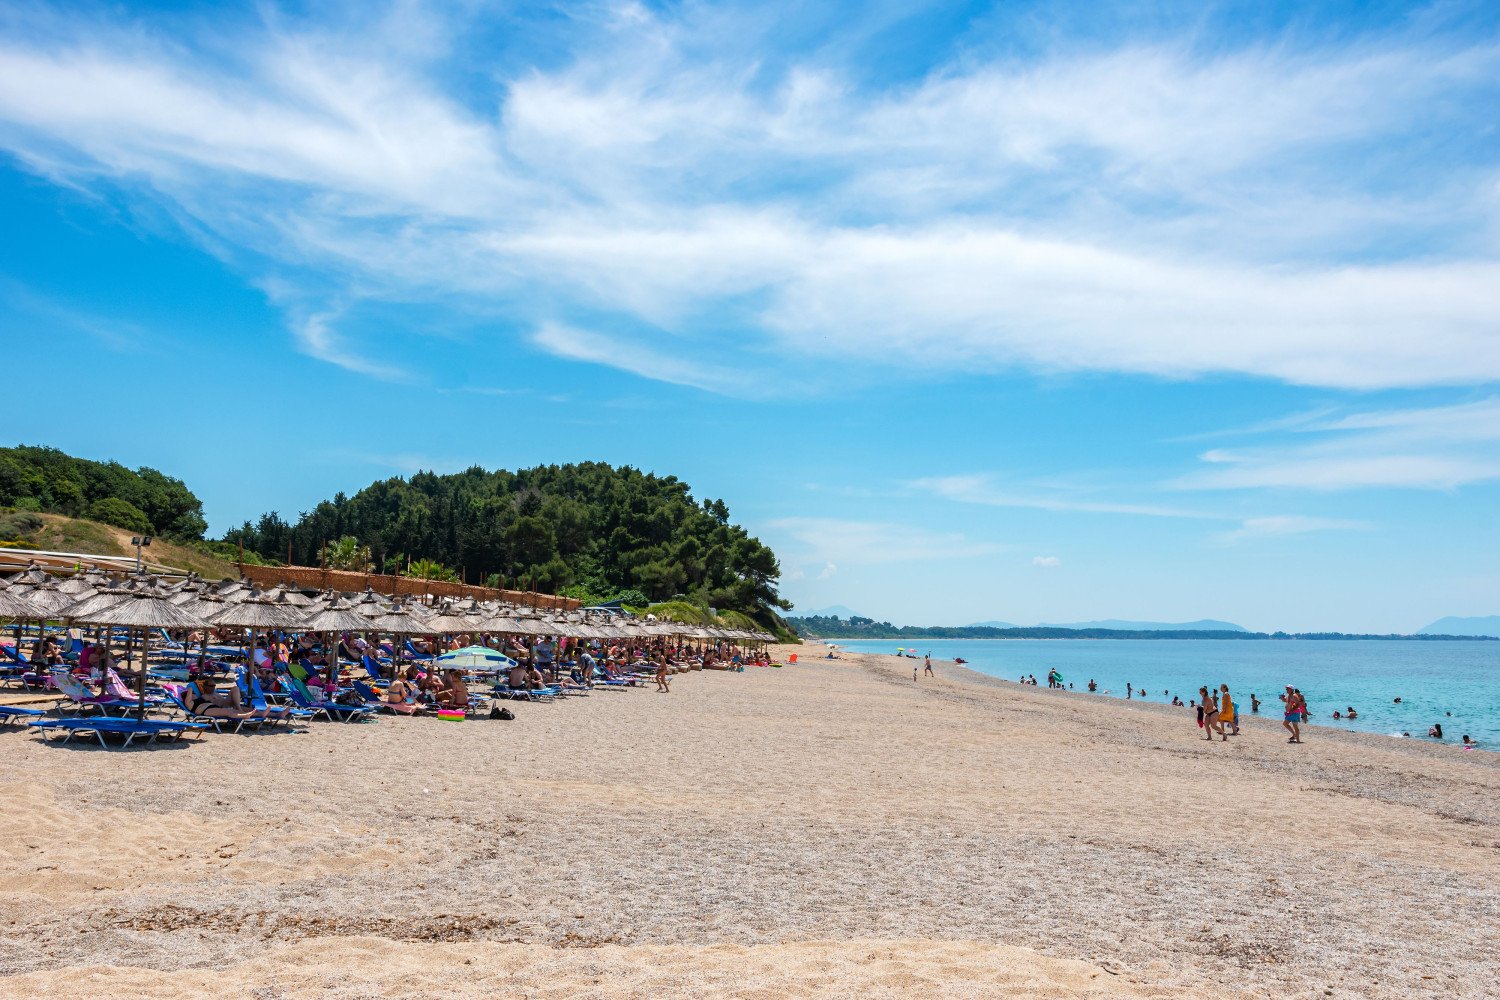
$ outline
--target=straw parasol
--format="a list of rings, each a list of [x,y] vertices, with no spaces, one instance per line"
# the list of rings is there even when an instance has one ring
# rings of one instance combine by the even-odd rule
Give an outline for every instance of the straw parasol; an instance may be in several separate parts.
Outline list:
[[[138,628],[142,629],[142,659],[139,673],[137,719],[144,719],[146,681],[149,658],[150,634],[153,629],[181,629],[201,628],[206,624],[202,619],[185,611],[166,600],[158,588],[146,587],[133,592],[128,598],[109,607],[93,612],[80,620],[99,625]]]
[[[11,590],[0,590],[0,618],[23,619],[37,619],[44,618],[47,612],[33,602],[25,595],[16,593]]]
[[[264,594],[266,599],[301,607],[310,606],[315,603],[314,599],[307,597],[297,590],[282,582]]]
[[[368,617],[357,613],[349,602],[342,598],[337,598],[322,609],[309,609],[315,612],[303,621],[302,627],[308,631],[323,632],[366,631],[372,628],[372,620]]]

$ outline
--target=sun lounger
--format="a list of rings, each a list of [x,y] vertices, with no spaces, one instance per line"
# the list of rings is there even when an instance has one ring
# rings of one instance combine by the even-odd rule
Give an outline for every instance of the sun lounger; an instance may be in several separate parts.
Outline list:
[[[304,684],[279,665],[276,671],[287,687],[287,692],[295,706],[313,712],[315,717],[322,717],[332,721],[351,722],[373,715],[375,710],[368,705],[347,705],[332,701],[315,699]]]
[[[545,701],[553,700],[561,692],[557,689],[552,687],[544,687],[535,689],[519,688],[513,688],[506,685],[496,685],[491,692],[497,697],[509,698],[514,700]]]
[[[171,705],[187,719],[210,727],[217,733],[223,734],[227,728],[230,733],[239,734],[247,724],[254,730],[258,728],[268,720],[261,718],[229,718],[209,715],[189,708],[180,688],[169,685],[163,688]]]
[[[404,642],[404,649],[407,657],[413,660],[425,662],[435,658],[435,654],[418,652],[409,638]]]
[[[47,710],[15,706],[0,706],[0,724],[11,724],[45,717]]]
[[[144,738],[147,747],[163,738],[177,740],[192,732],[199,737],[205,728],[202,724],[160,720],[142,720],[123,718],[97,717],[93,718],[49,719],[34,720],[27,724],[36,730],[44,741],[67,743],[76,737],[96,739],[102,748],[110,748],[105,735],[124,737],[121,749],[129,748],[136,738]]]
[[[64,696],[64,701],[58,704],[59,714],[65,711],[64,704],[81,715],[89,709],[96,709],[100,715],[121,715],[137,706],[135,699],[124,699],[113,696],[93,696],[83,685],[73,678],[67,668],[59,667],[52,669],[49,675],[53,684]]]
[[[291,706],[277,706],[273,708],[269,703],[258,678],[250,677],[250,704],[255,710],[266,714],[266,721],[273,726],[279,721],[286,723],[289,728],[292,721],[310,721],[315,718],[316,713],[310,710]]]

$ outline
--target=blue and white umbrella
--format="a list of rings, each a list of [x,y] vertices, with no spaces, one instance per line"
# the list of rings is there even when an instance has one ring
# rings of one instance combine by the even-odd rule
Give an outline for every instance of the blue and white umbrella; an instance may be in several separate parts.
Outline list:
[[[437,656],[437,662],[445,667],[468,669],[479,668],[493,670],[507,670],[516,666],[517,662],[500,652],[488,647],[474,645]]]

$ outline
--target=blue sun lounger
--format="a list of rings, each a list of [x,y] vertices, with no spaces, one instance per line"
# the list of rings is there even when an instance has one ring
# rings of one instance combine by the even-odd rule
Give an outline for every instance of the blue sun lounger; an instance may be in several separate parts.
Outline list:
[[[129,748],[136,738],[143,738],[148,747],[161,738],[178,740],[191,732],[201,738],[202,731],[208,727],[199,723],[123,718],[96,717],[85,719],[78,718],[33,720],[28,725],[37,730],[44,742],[68,743],[76,737],[96,739],[102,748],[109,749],[106,735],[123,737],[122,749]]]
[[[302,682],[290,674],[285,668],[278,664],[276,672],[286,685],[288,695],[297,707],[312,712],[315,719],[320,716],[331,721],[351,722],[368,717],[374,714],[375,709],[365,705],[346,705],[334,701],[316,700]]]
[[[38,709],[15,706],[0,706],[0,723],[9,724],[26,720],[39,719],[45,717],[46,711],[42,709]]]
[[[228,718],[212,716],[190,709],[178,689],[168,685],[163,688],[171,705],[193,723],[212,728],[217,733],[222,734],[228,725],[230,733],[238,734],[247,724],[256,729],[267,720],[256,718]]]

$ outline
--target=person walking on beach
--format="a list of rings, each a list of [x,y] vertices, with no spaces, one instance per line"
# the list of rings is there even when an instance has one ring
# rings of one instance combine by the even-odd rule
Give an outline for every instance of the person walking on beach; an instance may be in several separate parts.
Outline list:
[[[1220,684],[1221,693],[1220,704],[1220,718],[1222,724],[1231,727],[1231,735],[1239,735],[1239,729],[1237,711],[1233,701],[1227,684]]]
[[[666,655],[662,655],[658,659],[655,665],[655,678],[657,685],[657,692],[670,693],[670,687],[668,677],[668,667]]]
[[[1220,720],[1220,711],[1216,695],[1205,686],[1200,688],[1202,723],[1206,734],[1205,739],[1212,742],[1214,732],[1218,731],[1222,740],[1227,742],[1227,735]]]
[[[929,676],[935,676],[933,671],[930,650],[925,656],[925,664],[924,675]]]
[[[1284,697],[1285,706],[1283,727],[1291,734],[1288,743],[1301,743],[1300,736],[1300,724],[1302,720],[1299,700],[1292,685],[1287,685]]]

